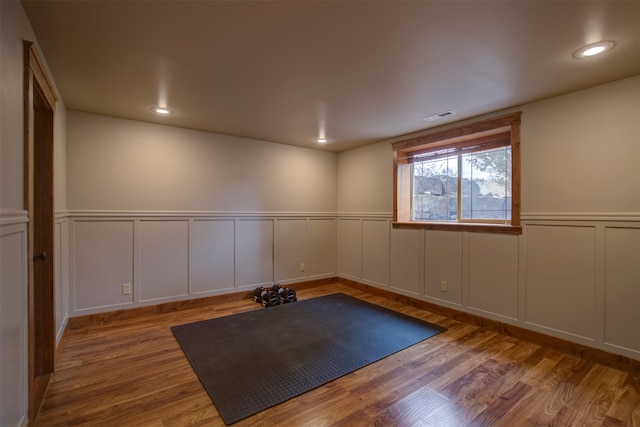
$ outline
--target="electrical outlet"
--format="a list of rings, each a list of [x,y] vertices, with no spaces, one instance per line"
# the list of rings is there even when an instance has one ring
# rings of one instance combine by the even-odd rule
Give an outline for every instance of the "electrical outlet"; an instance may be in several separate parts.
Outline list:
[[[131,294],[131,284],[129,283],[124,283],[126,284],[122,284],[122,293],[123,295],[127,295]]]
[[[304,263],[300,263],[299,270],[300,268],[300,272],[304,272],[305,268],[305,264]]]
[[[447,282],[445,281],[441,281],[440,284],[440,288],[441,292],[447,292]]]

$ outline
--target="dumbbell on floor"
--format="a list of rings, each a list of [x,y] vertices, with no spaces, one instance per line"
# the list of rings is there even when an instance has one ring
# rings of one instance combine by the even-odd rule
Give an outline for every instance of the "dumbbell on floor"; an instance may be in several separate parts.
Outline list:
[[[280,299],[278,293],[271,290],[269,288],[257,287],[253,293],[253,300],[260,303],[266,307],[277,305],[280,303]]]
[[[274,284],[270,291],[277,293],[281,303],[288,303],[297,301],[297,297],[296,293],[293,289],[284,287],[278,284]]]

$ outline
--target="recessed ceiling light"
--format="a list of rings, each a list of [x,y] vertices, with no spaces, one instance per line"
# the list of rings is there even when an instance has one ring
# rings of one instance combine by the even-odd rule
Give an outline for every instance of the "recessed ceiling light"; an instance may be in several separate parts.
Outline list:
[[[595,56],[606,52],[612,49],[615,45],[615,43],[611,41],[601,41],[603,42],[593,43],[583,47],[574,52],[573,56],[576,58],[581,59]]]
[[[160,114],[165,115],[171,114],[172,112],[170,109],[162,107],[153,107],[152,110],[153,111],[156,113]]]
[[[325,138],[317,138],[317,142],[320,143],[326,143],[327,141],[327,139]]]

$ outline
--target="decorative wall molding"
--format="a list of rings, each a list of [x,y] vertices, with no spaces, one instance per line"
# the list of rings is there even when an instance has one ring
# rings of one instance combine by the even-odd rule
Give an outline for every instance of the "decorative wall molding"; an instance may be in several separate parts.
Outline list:
[[[336,277],[336,219],[334,215],[289,213],[243,213],[233,216],[228,213],[146,212],[118,212],[114,214],[92,211],[84,216],[71,211],[68,218],[59,221],[68,228],[69,263],[69,317],[185,300],[251,290],[258,286],[271,286],[276,283],[285,284]],[[121,289],[127,283],[130,291],[126,293]]]
[[[336,212],[248,212],[244,211],[240,212],[232,211],[129,211],[111,210],[107,211],[95,210],[72,210],[67,212],[67,217],[82,218],[103,217],[112,218],[116,217],[131,218],[147,217],[158,218],[178,218],[183,219],[194,218],[272,218],[276,219],[281,218],[336,218]]]
[[[4,300],[0,312],[0,323],[2,327],[2,343],[0,347],[0,360],[2,360],[2,382],[3,390],[11,390],[11,394],[3,394],[3,399],[8,398],[3,402],[2,411],[10,404],[16,413],[14,420],[16,426],[26,426],[28,421],[26,416],[28,409],[28,348],[27,336],[28,326],[28,305],[27,230],[28,220],[26,211],[5,209],[0,211],[0,252],[2,252],[2,266],[0,270],[0,286]],[[0,418],[9,422],[9,418]]]
[[[66,219],[70,216],[69,215],[68,211],[56,211],[54,215],[56,221],[59,222],[62,220]]]
[[[587,221],[600,222],[604,221],[617,222],[635,222],[640,221],[640,212],[593,212],[589,213],[579,212],[525,212],[521,214],[521,220],[536,221]],[[339,218],[376,219],[393,219],[393,212],[338,212],[333,215]]]
[[[559,213],[531,215],[537,219],[523,222],[526,233],[519,236],[499,236],[482,233],[413,231],[419,236],[397,234],[392,230],[389,239],[364,224],[385,219],[378,217],[365,217],[352,214],[338,217],[337,275],[340,279],[356,281],[375,288],[388,290],[438,305],[549,335],[579,344],[617,353],[640,361],[640,341],[634,337],[638,300],[624,296],[640,286],[634,278],[638,270],[633,266],[638,254],[637,237],[640,226],[640,218],[626,213],[588,214]],[[367,275],[364,265],[381,272],[380,261],[387,257],[389,281]],[[568,249],[552,257],[547,256],[559,247]],[[563,293],[560,299],[548,299],[548,295]],[[576,327],[577,318],[584,319],[577,324],[589,327]],[[571,298],[570,309],[565,303]],[[427,265],[427,259],[436,260]],[[444,281],[446,290],[440,289]],[[587,282],[591,290],[585,288]]]
[[[28,223],[28,213],[26,210],[10,209],[0,209],[0,225],[5,225],[21,223]]]
[[[358,219],[393,219],[393,212],[272,212],[222,211],[166,211],[152,210],[148,211],[142,210],[71,210],[56,212],[56,219],[68,217],[123,217],[127,218],[138,217],[179,218],[208,218],[212,217],[229,218],[333,218]],[[568,221],[619,222],[640,222],[640,212],[595,212],[591,213],[573,212],[525,212],[521,214],[521,221]],[[13,218],[22,214],[26,219],[27,211],[15,210],[0,210],[0,222],[6,217]]]
[[[335,214],[336,217],[350,219],[350,218],[357,219],[393,219],[393,213],[389,212],[390,213],[380,212],[365,213],[353,212],[340,212]]]
[[[247,291],[262,283],[293,283],[303,280],[338,277],[412,296],[422,300],[598,348],[612,350],[631,358],[640,359],[640,342],[634,341],[629,328],[612,338],[607,338],[607,331],[616,330],[617,324],[630,324],[627,318],[636,308],[632,300],[616,319],[605,316],[613,309],[604,303],[623,297],[626,275],[606,279],[604,271],[621,272],[634,259],[633,238],[627,236],[640,230],[640,216],[618,213],[597,214],[547,213],[531,214],[523,224],[529,231],[522,236],[499,236],[468,232],[460,233],[417,231],[418,237],[382,225],[393,221],[390,213],[209,212],[139,211],[70,211],[58,215],[60,222],[69,224],[69,247],[70,317],[149,305]],[[582,286],[573,277],[582,271],[583,259],[591,259],[588,253],[575,254],[573,250],[562,252],[561,260],[544,256],[557,243],[556,234],[561,231],[566,233],[568,248],[584,248],[582,226],[593,230],[594,265],[589,264],[595,275],[591,283],[595,293],[587,293],[573,303],[583,310],[573,316],[586,316],[591,305],[596,312],[593,328],[577,337],[572,322],[564,317],[559,309],[547,314],[548,303],[537,301],[544,292],[532,293],[542,283],[554,291]],[[87,250],[104,250],[96,255],[96,259],[114,261],[123,251],[129,254],[122,262],[133,259],[133,264],[87,268],[83,259]],[[182,259],[172,271],[182,271],[181,277],[156,290],[149,286],[160,286],[164,276],[154,277],[153,263],[171,264]],[[173,255],[163,259],[147,252],[158,246],[160,239]],[[125,298],[120,293],[121,283],[132,283],[134,294]],[[570,262],[576,274],[564,271],[563,262]],[[109,276],[120,270],[126,271],[124,277]],[[97,247],[90,240],[98,238],[104,243]],[[91,299],[103,292],[98,305]],[[490,256],[497,253],[501,254],[497,262]],[[95,278],[106,279],[110,279],[102,285]],[[534,313],[541,317],[535,326]],[[442,280],[449,289],[441,290]],[[614,244],[604,244],[607,237]],[[145,227],[154,232],[144,234]],[[548,269],[559,269],[558,275]],[[425,264],[428,257],[435,261]]]
[[[617,221],[626,222],[630,221],[633,222],[640,221],[640,212],[636,213],[632,212],[595,212],[591,213],[577,212],[525,212],[521,214],[521,221],[584,221],[603,222],[601,221],[612,222]]]

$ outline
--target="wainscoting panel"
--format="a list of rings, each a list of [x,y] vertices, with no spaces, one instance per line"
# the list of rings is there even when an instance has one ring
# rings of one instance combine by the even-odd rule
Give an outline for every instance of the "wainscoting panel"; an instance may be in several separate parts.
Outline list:
[[[519,259],[518,255],[519,245],[519,236],[485,233],[469,233],[469,268],[468,301],[469,307],[481,311],[495,314],[515,320],[518,320],[518,291]]]
[[[640,223],[636,214],[608,214],[536,213],[523,216],[523,232],[521,236],[450,231],[391,229],[388,238],[374,226],[375,220],[389,220],[389,215],[345,214],[338,218],[338,276],[421,299],[426,301],[604,350],[640,360]],[[373,281],[363,267],[373,259],[384,264],[377,250],[388,245],[389,286]],[[446,282],[446,291],[441,291],[441,281]]]
[[[213,294],[233,290],[235,286],[235,221],[231,219],[194,220],[190,224],[189,254],[190,272],[189,288],[190,294]]]
[[[66,281],[69,287],[70,317],[241,291],[274,284],[277,275],[278,282],[290,283],[336,276],[337,220],[325,214],[314,216],[296,213],[282,215],[253,213],[224,214],[212,212],[70,212],[58,225],[63,238],[67,226],[69,233],[69,251],[60,253],[68,257],[69,273]],[[132,289],[131,294],[123,295],[122,286],[130,282]],[[304,271],[300,271],[300,263],[304,263]]]
[[[337,250],[338,256],[338,268],[339,274],[345,277],[350,278],[362,279],[362,222],[360,219],[340,218],[338,221],[338,246]]]
[[[362,277],[366,282],[383,286],[388,286],[389,280],[389,237],[390,223],[386,220],[375,220],[365,219],[362,223]]]
[[[306,271],[309,278],[332,277],[336,275],[336,219],[308,218],[308,262],[306,266]]]
[[[461,305],[463,301],[463,232],[426,230],[425,235],[424,258],[425,273],[424,294],[428,297]],[[447,291],[441,291],[441,281],[446,282]]]
[[[276,250],[277,254],[276,275],[276,282],[283,282],[288,280],[295,281],[299,281],[307,276],[306,269],[309,262],[307,251],[307,219],[280,219],[275,222],[276,226]]]
[[[423,251],[423,234],[414,230],[398,229],[392,228],[390,234],[390,286],[409,295],[417,296],[422,294],[423,289],[421,272],[424,260]]]
[[[256,286],[271,286],[276,280],[283,283],[338,276],[423,299],[427,301],[624,355],[640,360],[640,222],[632,215],[618,216],[554,215],[530,214],[531,219],[523,218],[524,235],[516,236],[449,231],[389,229],[390,215],[359,214],[331,215],[284,214],[152,213],[78,213],[57,222],[56,238],[64,239],[66,226],[69,234],[69,254],[70,317],[250,289]],[[121,290],[122,283],[132,283],[133,295],[123,296]],[[56,280],[64,286],[65,279],[56,272]],[[446,281],[446,291],[440,291],[440,281]],[[56,310],[65,312],[61,300]],[[305,272],[299,272],[301,262],[305,263]],[[63,266],[64,247],[59,254]]]
[[[188,238],[189,221],[183,220],[140,220],[139,247],[140,266],[139,271],[139,301],[151,301],[164,300],[175,297],[188,295],[189,291],[188,280],[189,267],[188,252],[189,243]]]
[[[133,300],[134,272],[133,268],[134,254],[134,224],[132,220],[112,221],[91,220],[74,222],[73,245],[74,259],[72,307],[74,311],[81,311],[89,309],[115,307],[131,304]],[[132,284],[132,292],[128,295],[122,295],[122,285],[126,283]]]
[[[241,219],[237,221],[236,264],[237,288],[252,288],[256,286],[271,286],[274,282],[274,221],[271,219]]]
[[[55,252],[56,256],[54,260],[54,303],[55,307],[54,311],[55,315],[56,341],[57,343],[61,324],[66,316],[66,313],[63,313],[63,302],[64,304],[63,291],[61,288],[62,279],[61,262],[61,252],[62,246],[60,241],[62,234],[62,224],[56,221],[54,228],[54,236]],[[61,314],[63,317],[61,320]]]
[[[525,233],[526,269],[525,277],[526,303],[525,321],[529,323],[584,338],[596,339],[595,274],[596,269],[595,258],[595,227],[588,225],[549,225],[527,225]]]
[[[27,406],[27,330],[27,261],[25,257],[27,253],[27,226],[25,213],[22,223],[10,224],[0,222],[0,356],[0,425],[21,425],[26,422]],[[0,220],[3,218],[0,211]]]
[[[605,255],[604,259],[605,285],[605,342],[610,345],[634,350],[640,352],[640,228],[622,227],[605,227]]]
[[[59,343],[65,328],[68,319],[69,307],[69,290],[68,249],[68,222],[66,218],[57,218],[55,224],[55,250],[54,281],[55,291],[54,290],[55,303],[56,342]]]

